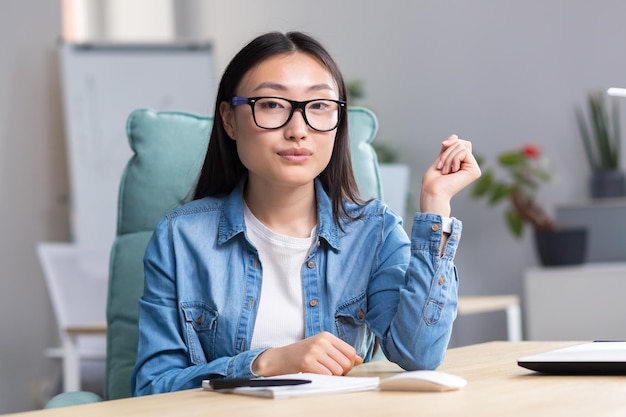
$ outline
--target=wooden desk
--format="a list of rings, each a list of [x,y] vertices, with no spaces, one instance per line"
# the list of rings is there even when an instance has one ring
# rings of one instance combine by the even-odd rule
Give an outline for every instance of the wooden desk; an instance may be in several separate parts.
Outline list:
[[[64,408],[37,411],[13,415],[22,417],[125,416],[226,416],[230,417],[271,416],[281,417],[306,416],[325,417],[342,416],[410,416],[414,415],[447,416],[534,416],[595,416],[626,416],[626,376],[555,376],[541,375],[517,366],[517,357],[540,352],[547,349],[569,346],[581,342],[489,342],[450,350],[441,369],[462,376],[468,380],[468,385],[459,391],[436,393],[371,391],[347,394],[275,400],[206,392],[199,389]],[[389,362],[374,362],[355,368],[352,374],[366,376],[378,375],[383,378],[399,369]]]
[[[93,323],[88,323],[77,325],[68,326],[64,331],[69,335],[75,337],[83,335],[106,335],[107,327],[106,322],[95,322]]]

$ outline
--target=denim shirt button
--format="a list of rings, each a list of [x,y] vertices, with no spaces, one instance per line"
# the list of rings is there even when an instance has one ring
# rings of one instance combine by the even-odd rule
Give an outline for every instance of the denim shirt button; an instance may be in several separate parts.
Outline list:
[[[359,310],[357,314],[357,316],[359,319],[363,319],[365,314],[362,310]]]
[[[313,261],[309,261],[307,264],[308,268],[312,269],[313,268],[315,267],[315,262]]]
[[[197,324],[200,325],[202,324],[203,320],[202,316],[199,316],[196,321]]]
[[[313,299],[314,300],[310,300],[309,304],[311,307],[315,307],[317,304],[317,300]]]
[[[439,226],[436,222],[435,224],[432,224],[431,229],[434,233],[435,232],[439,230]]]
[[[444,276],[442,275],[441,275],[438,280],[438,284],[441,286],[443,284],[444,280]]]

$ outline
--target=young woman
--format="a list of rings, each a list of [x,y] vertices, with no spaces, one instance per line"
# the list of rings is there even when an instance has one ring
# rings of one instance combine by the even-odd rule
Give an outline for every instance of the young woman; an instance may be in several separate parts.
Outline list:
[[[344,375],[354,366],[371,359],[376,335],[387,358],[406,369],[434,369],[443,361],[457,307],[457,275],[453,260],[461,233],[461,222],[450,217],[450,198],[481,175],[469,144],[453,135],[442,142],[441,152],[423,177],[420,200],[421,212],[415,215],[411,239],[405,233],[400,218],[378,199],[366,202],[360,199],[350,162],[345,84],[336,63],[318,42],[305,34],[293,32],[263,34],[244,47],[227,66],[218,90],[215,118],[207,154],[192,201],[173,211],[160,221],[145,253],[145,291],[140,301],[138,355],[132,381],[135,396],[198,387],[203,379],[266,376],[303,372]]]

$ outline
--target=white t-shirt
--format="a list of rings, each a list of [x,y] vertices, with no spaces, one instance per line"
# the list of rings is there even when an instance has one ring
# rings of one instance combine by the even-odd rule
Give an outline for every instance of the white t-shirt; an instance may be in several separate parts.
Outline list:
[[[258,250],[260,262],[263,269],[261,292],[253,335],[250,348],[269,347],[276,347],[288,345],[304,338],[304,312],[301,270],[304,263],[314,242],[316,227],[312,231],[310,237],[304,238],[298,238],[279,234],[274,232],[261,223],[244,204],[244,216],[248,237]]]

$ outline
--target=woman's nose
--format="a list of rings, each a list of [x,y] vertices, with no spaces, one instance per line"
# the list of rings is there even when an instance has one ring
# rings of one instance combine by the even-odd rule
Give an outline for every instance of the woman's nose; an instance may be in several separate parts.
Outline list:
[[[289,121],[285,127],[285,132],[288,139],[293,140],[300,140],[305,138],[308,132],[308,127],[303,113],[301,109],[296,109],[292,117]]]

